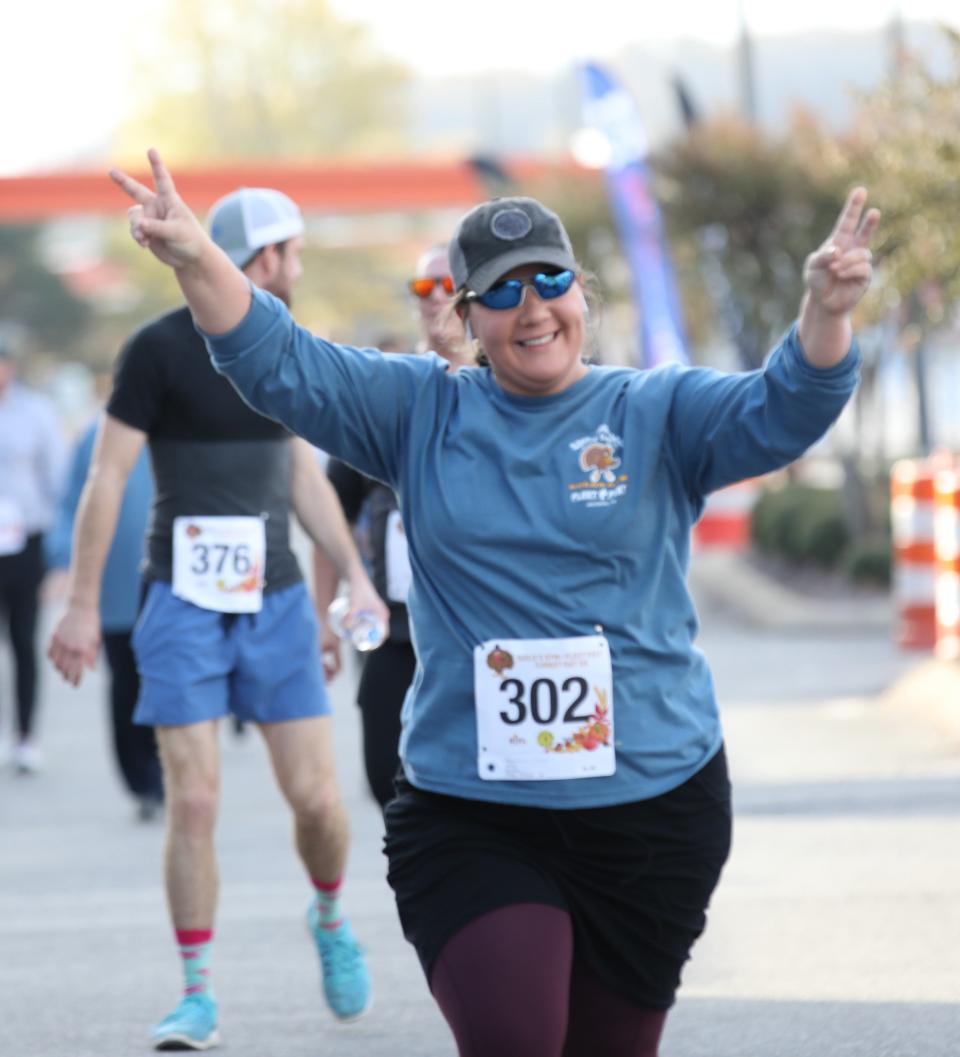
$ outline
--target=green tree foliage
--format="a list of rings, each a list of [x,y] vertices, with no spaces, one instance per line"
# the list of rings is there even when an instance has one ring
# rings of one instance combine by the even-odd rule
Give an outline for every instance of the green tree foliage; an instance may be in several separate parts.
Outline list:
[[[366,28],[339,19],[322,0],[169,0],[165,21],[148,32],[149,43],[137,60],[138,98],[131,109],[131,119],[120,134],[115,156],[141,163],[145,142],[159,145],[170,162],[251,158],[299,159],[396,152],[402,146],[405,121],[402,109],[406,71],[374,50]]]
[[[400,155],[404,152],[406,70],[377,52],[365,27],[341,19],[324,0],[167,0],[163,21],[152,29],[137,62],[137,94],[112,155],[121,163],[142,169],[144,148],[154,143],[175,171],[184,163],[226,163],[254,159],[290,162]],[[309,218],[302,279],[298,287],[295,310],[299,320],[347,340],[370,340],[370,334],[396,330],[412,341],[412,319],[396,277],[391,284],[389,255],[375,249],[327,249],[315,218]],[[117,226],[109,253],[124,263],[141,297],[118,322],[129,329],[183,300],[167,269],[156,268]]]
[[[909,305],[910,322],[926,330],[941,324],[946,305],[960,297],[960,180],[960,33],[943,27],[952,52],[951,67],[944,76],[937,76],[915,59],[904,55],[898,72],[873,92],[862,96],[859,112],[847,144],[848,164],[868,186],[884,213],[881,230],[879,282]]]
[[[37,246],[40,229],[33,225],[0,226],[0,320],[19,324],[26,332],[29,348],[55,353],[74,348],[86,329],[90,316],[90,308],[70,292],[57,275],[49,271],[39,258]]]
[[[758,363],[773,339],[796,314],[804,257],[827,235],[848,188],[862,182],[884,214],[875,251],[879,264],[872,292],[857,312],[861,322],[886,316],[892,303],[904,305],[903,322],[926,332],[942,323],[948,306],[960,296],[960,183],[960,33],[943,28],[952,49],[952,63],[946,74],[936,75],[917,60],[905,56],[898,71],[875,90],[861,94],[855,121],[842,136],[829,135],[808,116],[799,113],[783,136],[774,138],[732,116],[705,121],[657,156],[658,192],[676,243],[687,304],[703,305],[706,289],[716,319],[736,341],[746,365]],[[729,287],[725,316],[722,292],[710,288],[718,273]]]
[[[658,154],[655,160],[658,196],[676,246],[685,301],[701,309],[711,304],[716,324],[725,328],[736,344],[746,367],[758,366],[774,341],[796,315],[802,290],[803,260],[830,231],[846,191],[847,177],[841,152],[810,118],[799,113],[787,133],[777,140],[737,118],[725,117],[705,122]]]
[[[849,166],[871,188],[875,201],[883,210],[876,279],[878,313],[900,325],[899,342],[912,371],[917,404],[917,452],[926,452],[936,443],[929,412],[930,398],[927,365],[927,337],[946,323],[950,308],[960,296],[960,184],[956,181],[960,156],[960,33],[943,26],[949,61],[943,73],[935,73],[916,58],[903,53],[894,73],[874,91],[861,95],[859,112],[846,144]]]

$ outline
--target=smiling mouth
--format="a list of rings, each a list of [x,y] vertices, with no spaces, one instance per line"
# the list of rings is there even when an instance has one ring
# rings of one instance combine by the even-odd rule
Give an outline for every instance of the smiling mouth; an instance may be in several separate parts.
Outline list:
[[[548,335],[521,341],[517,341],[520,346],[526,348],[535,348],[550,344],[559,334],[559,330]]]

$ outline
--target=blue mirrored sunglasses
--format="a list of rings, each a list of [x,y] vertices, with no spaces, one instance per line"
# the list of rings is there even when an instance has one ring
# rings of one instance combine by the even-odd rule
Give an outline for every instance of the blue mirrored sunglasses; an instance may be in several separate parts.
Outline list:
[[[464,301],[475,301],[490,309],[499,310],[508,310],[518,307],[523,301],[527,287],[533,287],[541,299],[550,300],[564,295],[571,287],[575,278],[574,270],[566,269],[553,274],[538,273],[528,279],[510,279],[501,281],[481,295],[469,290],[464,297]]]

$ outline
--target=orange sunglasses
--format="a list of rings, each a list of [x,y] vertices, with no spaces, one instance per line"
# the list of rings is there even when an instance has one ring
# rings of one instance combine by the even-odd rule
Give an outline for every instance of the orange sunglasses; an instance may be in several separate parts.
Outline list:
[[[408,286],[411,292],[420,299],[426,299],[432,294],[435,288],[439,285],[448,296],[452,296],[456,290],[451,276],[447,275],[440,278],[429,277],[417,278],[409,281]]]

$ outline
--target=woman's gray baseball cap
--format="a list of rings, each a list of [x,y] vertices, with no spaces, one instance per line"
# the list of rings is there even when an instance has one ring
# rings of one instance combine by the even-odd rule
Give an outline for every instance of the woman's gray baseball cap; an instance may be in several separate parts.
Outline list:
[[[487,292],[505,273],[518,266],[528,264],[543,264],[576,271],[577,265],[569,238],[558,215],[533,198],[517,196],[497,198],[477,206],[461,219],[449,247],[451,272],[456,288],[464,287],[479,294]]]
[[[210,234],[214,242],[221,247],[239,268],[244,268],[263,247],[286,241],[304,232],[304,222],[299,207],[285,194],[277,190],[262,188],[240,188],[217,201],[212,207],[209,217]]]

